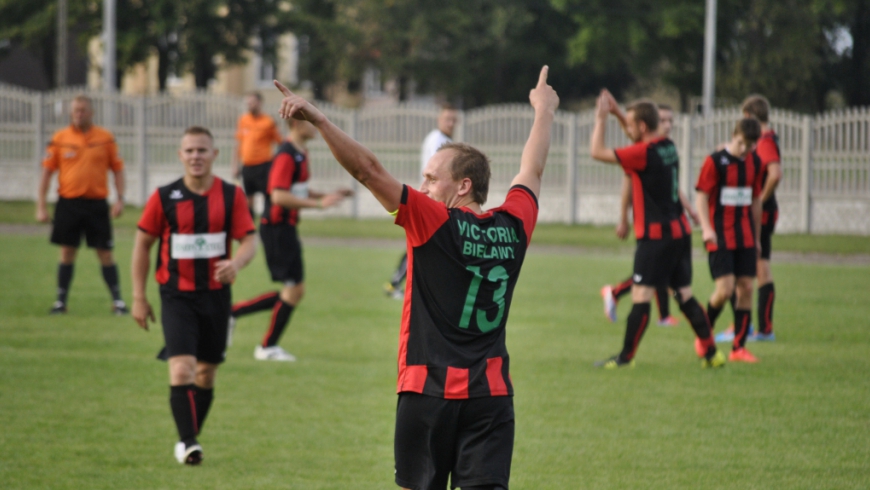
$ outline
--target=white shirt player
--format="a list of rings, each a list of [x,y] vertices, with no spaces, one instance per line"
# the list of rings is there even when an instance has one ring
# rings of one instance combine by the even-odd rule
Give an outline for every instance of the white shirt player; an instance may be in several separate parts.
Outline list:
[[[443,133],[438,129],[433,129],[426,137],[423,142],[421,150],[421,175],[428,161],[437,151],[443,144],[452,142],[451,138]]]

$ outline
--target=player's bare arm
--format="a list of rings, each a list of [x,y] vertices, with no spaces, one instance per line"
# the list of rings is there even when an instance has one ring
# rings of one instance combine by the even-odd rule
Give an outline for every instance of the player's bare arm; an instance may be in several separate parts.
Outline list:
[[[759,196],[752,199],[751,209],[754,227],[756,251],[759,257],[761,256],[761,225],[763,206],[763,201]]]
[[[686,196],[681,189],[680,191],[678,191],[680,201],[684,209],[689,215],[692,221],[696,225],[700,225],[700,219],[698,214]]]
[[[550,145],[552,126],[556,109],[559,103],[559,97],[553,88],[547,84],[548,66],[544,66],[541,70],[537,86],[530,91],[529,100],[535,111],[535,117],[529,137],[523,151],[521,159],[520,170],[510,185],[522,185],[530,189],[537,197],[540,193],[541,181]]]
[[[592,158],[607,163],[619,163],[615,151],[611,148],[607,148],[605,144],[606,124],[608,116],[611,110],[611,102],[608,96],[609,92],[602,91],[597,100],[595,115],[595,123],[590,142],[590,154]]]
[[[619,220],[616,229],[616,235],[619,239],[624,240],[627,238],[629,230],[628,215],[628,210],[630,206],[632,194],[631,191],[631,178],[624,174],[620,196],[620,209]]]
[[[125,175],[123,170],[116,170],[118,171],[113,171],[115,187],[118,198],[111,208],[111,216],[114,218],[118,218],[123,213],[124,205],[124,198],[126,186]]]
[[[696,206],[699,211],[698,216],[702,232],[702,238],[704,243],[717,243],[717,236],[711,224],[709,214],[709,194],[699,190],[696,194]]]
[[[294,94],[286,87],[276,80],[275,85],[284,95],[278,115],[284,119],[293,118],[310,121],[318,130],[336,159],[354,178],[371,191],[388,213],[397,210],[400,203],[403,185],[386,171],[371,151],[351,138],[328,120],[326,116],[305,99]]]
[[[767,177],[761,196],[762,203],[767,202],[773,195],[782,177],[781,162],[770,162],[767,167]]]
[[[311,191],[308,198],[302,198],[297,196],[286,190],[280,189],[273,189],[270,195],[271,202],[287,209],[301,209],[308,208],[325,209],[337,205],[345,198],[345,194],[341,191],[337,191],[332,193],[322,193]]]
[[[54,171],[47,168],[43,168],[39,183],[37,199],[36,220],[39,222],[45,223],[49,222],[49,215],[48,213],[46,197]]]
[[[605,95],[608,100],[608,104],[610,105],[610,112],[617,120],[626,137],[631,138],[627,128],[627,121],[625,115],[621,110],[615,98],[607,89],[603,89],[601,94]]]
[[[238,271],[242,269],[248,265],[255,255],[257,244],[257,234],[251,233],[239,240],[240,245],[234,258],[226,260],[219,261],[215,263],[215,280],[224,284],[231,284],[235,279]]]
[[[131,271],[133,298],[133,302],[131,315],[136,323],[145,330],[149,330],[148,319],[155,323],[156,320],[153,310],[147,299],[146,290],[147,278],[150,268],[150,252],[151,248],[158,238],[142,231],[138,230],[134,240],[134,245],[132,253],[132,266]]]

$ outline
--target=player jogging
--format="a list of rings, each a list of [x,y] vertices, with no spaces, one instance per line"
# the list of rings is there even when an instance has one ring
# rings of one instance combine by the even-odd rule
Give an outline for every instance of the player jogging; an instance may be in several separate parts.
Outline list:
[[[280,116],[306,119],[315,125],[342,166],[372,192],[385,209],[396,216],[396,223],[405,229],[408,255],[408,274],[400,334],[397,391],[399,395],[395,439],[396,483],[404,488],[431,489],[450,487],[508,489],[514,434],[514,416],[508,354],[505,345],[505,331],[512,295],[537,217],[537,203],[558,96],[546,83],[548,68],[543,68],[537,85],[529,95],[536,115],[521,160],[520,168],[502,205],[485,212],[481,208],[487,197],[490,173],[487,157],[467,144],[447,144],[428,161],[419,191],[400,183],[384,169],[372,152],[350,138],[309,103],[275,82],[284,94]]]
[[[121,296],[118,270],[113,255],[113,236],[110,216],[115,219],[122,214],[125,186],[123,167],[113,135],[105,129],[94,125],[92,102],[87,96],[78,95],[71,101],[71,125],[56,132],[48,146],[38,190],[36,218],[40,222],[49,222],[46,195],[54,172],[59,170],[59,197],[55,210],[50,241],[60,246],[60,261],[57,278],[57,298],[50,311],[50,315],[67,313],[67,301],[78,249],[84,233],[88,248],[94,248],[101,266],[102,276],[108,287],[112,298],[112,311],[118,315],[127,314],[127,308]],[[118,200],[110,208],[106,200],[108,195],[107,174],[112,171]]]
[[[691,239],[689,225],[679,198],[679,159],[673,142],[657,133],[659,119],[655,103],[641,100],[628,106],[625,118],[627,131],[635,144],[615,150],[605,147],[606,120],[616,102],[607,90],[603,90],[597,101],[595,125],[591,136],[590,149],[592,158],[603,162],[619,164],[631,176],[634,214],[634,226],[637,243],[634,264],[632,295],[633,306],[628,318],[623,347],[620,353],[595,364],[608,369],[634,365],[635,354],[649,321],[651,300],[656,286],[668,286],[674,290],[681,309],[704,347],[702,367],[721,367],[725,361],[724,355],[716,349],[706,314],[691,292]]]
[[[256,193],[266,194],[269,170],[273,154],[272,149],[272,143],[281,144],[283,139],[280,134],[274,120],[269,116],[262,113],[262,95],[258,92],[250,92],[246,98],[248,111],[238,119],[236,137],[238,145],[231,163],[231,174],[238,179],[240,175],[247,198],[248,206],[253,217],[253,200]],[[241,171],[238,169],[241,161]]]
[[[451,143],[454,129],[458,120],[458,112],[453,106],[447,105],[442,105],[439,114],[437,122],[437,128],[432,130],[425,138],[421,147],[421,176],[426,165],[431,158],[444,144]],[[404,295],[404,291],[400,288],[401,283],[405,280],[407,272],[407,254],[404,254],[401,259],[389,283],[384,286],[385,293],[395,299],[403,299]]]
[[[745,347],[751,316],[752,289],[758,255],[758,240],[761,216],[762,164],[758,155],[751,151],[761,133],[761,127],[756,119],[746,118],[737,123],[730,141],[723,150],[714,153],[707,157],[702,167],[697,184],[696,202],[699,210],[706,211],[701,213],[702,236],[709,254],[708,258],[711,274],[715,282],[715,289],[710,298],[707,309],[710,325],[714,325],[726,302],[736,293],[734,308],[735,334],[729,361],[754,363],[758,361]]]
[[[630,292],[634,279],[630,276],[615,285],[605,285],[601,290],[605,313],[610,322],[617,322],[616,306],[619,299]],[[616,230],[617,237],[623,241],[627,238],[630,227],[628,221],[628,210],[631,204],[631,178],[626,174],[623,179],[621,192],[619,221]],[[670,314],[670,297],[669,288],[664,286],[655,288],[655,297],[659,313],[658,325],[665,327],[677,326],[678,320]],[[659,122],[659,133],[662,137],[669,138],[673,123],[673,109],[665,104],[658,104]],[[698,216],[681,190],[679,196],[682,204],[694,223],[698,224]],[[618,120],[622,129],[626,131],[625,117],[614,100],[611,106],[611,112]]]
[[[284,284],[280,292],[270,292],[232,306],[231,329],[238,317],[268,309],[272,311],[267,331],[260,345],[255,348],[254,357],[259,360],[295,361],[295,357],[277,345],[290,319],[292,313],[304,294],[304,276],[301,244],[298,237],[297,226],[301,209],[308,208],[325,209],[338,203],[351,192],[344,190],[327,195],[308,189],[309,169],[307,142],[318,134],[316,129],[306,121],[292,119],[287,121],[290,130],[287,140],[282,143],[272,163],[267,188],[265,212],[261,218],[260,235],[272,280]]]
[[[212,175],[212,164],[218,154],[211,133],[203,127],[190,127],[185,131],[178,154],[185,170],[183,178],[157,189],[149,198],[140,219],[132,256],[133,302],[132,316],[142,329],[148,330],[148,320],[155,321],[152,308],[146,296],[147,275],[150,268],[150,248],[159,240],[155,277],[160,286],[161,316],[170,376],[170,406],[179,437],[173,453],[180,464],[197,465],[202,461],[203,451],[197,440],[212,402],[216,371],[225,356],[231,301],[230,286],[239,270],[249,263],[256,251],[256,237],[243,190]],[[232,258],[232,239],[241,242],[237,256]]]

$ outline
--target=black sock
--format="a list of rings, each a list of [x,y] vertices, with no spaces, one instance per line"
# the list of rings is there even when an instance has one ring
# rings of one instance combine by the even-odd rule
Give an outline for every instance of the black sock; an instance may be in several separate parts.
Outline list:
[[[701,306],[693,296],[686,301],[680,304],[680,308],[689,322],[695,334],[706,348],[706,353],[705,357],[710,358],[716,353],[715,343],[712,336],[712,330],[707,315]]]
[[[74,268],[74,264],[64,264],[60,263],[58,267],[58,273],[57,280],[58,284],[57,295],[57,301],[66,304],[70,286],[73,276]]]
[[[627,320],[627,324],[622,352],[620,354],[620,360],[624,362],[632,359],[635,355],[641,339],[649,323],[650,309],[650,303],[634,303]]]
[[[401,259],[399,264],[390,281],[390,283],[394,288],[398,288],[401,283],[405,278],[407,273],[407,252]]]
[[[232,306],[231,314],[235,317],[238,317],[253,313],[260,311],[272,309],[277,301],[279,301],[279,293],[276,291],[272,292],[269,292],[249,300],[238,303]]]
[[[657,287],[655,292],[656,298],[659,314],[660,320],[670,316],[669,305],[669,296],[667,287]]]
[[[722,311],[724,305],[719,307],[715,307],[710,303],[708,301],[707,308],[707,316],[709,320],[710,329],[713,330],[715,326],[715,323]]]
[[[618,284],[612,288],[612,292],[614,299],[618,299],[626,294],[630,292],[633,284],[633,279],[634,278],[630,277]]]
[[[114,301],[122,301],[120,290],[118,269],[116,263],[109,266],[102,266],[102,275],[109,289]]]
[[[744,347],[748,333],[749,325],[751,317],[751,310],[745,310],[739,309],[734,311],[735,321],[733,347],[733,349],[742,348]]]
[[[201,431],[206,419],[209,410],[212,403],[214,388],[208,389],[196,386],[194,396],[196,408],[196,417],[198,424],[198,430],[197,434]]]
[[[196,443],[196,435],[198,432],[198,424],[195,397],[196,389],[194,384],[188,384],[190,385],[170,386],[170,407],[175,421],[179,436],[179,440],[188,445]]]
[[[773,332],[773,309],[775,294],[774,283],[771,282],[763,286],[758,289],[758,332],[766,335]]]
[[[276,346],[289,322],[294,306],[280,300],[275,303],[272,316],[270,322],[270,326],[263,340],[262,347],[271,347]]]

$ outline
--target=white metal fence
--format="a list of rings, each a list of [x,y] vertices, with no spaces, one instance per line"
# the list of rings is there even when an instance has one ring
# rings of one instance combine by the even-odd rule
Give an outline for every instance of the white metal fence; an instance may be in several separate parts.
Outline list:
[[[771,116],[772,125],[779,135],[784,176],[777,193],[780,204],[780,232],[870,234],[870,109],[862,108],[827,113],[812,117],[775,109]],[[208,126],[214,134],[220,153],[215,169],[219,175],[228,176],[237,118],[244,110],[242,98],[206,95],[136,97],[92,92],[96,123],[114,132],[126,167],[129,202],[142,204],[152,190],[180,176],[181,170],[176,154],[180,133],[189,125]],[[607,224],[616,222],[622,173],[618,168],[591,161],[588,146],[594,120],[592,112],[558,112],[541,197],[541,221],[551,222]],[[80,89],[39,93],[0,86],[0,200],[34,199],[44,148],[52,133],[69,123],[69,101]],[[375,152],[387,169],[407,184],[418,185],[420,177],[419,151],[423,138],[436,125],[437,107],[409,104],[386,108],[348,110],[320,103],[321,109],[340,127]],[[534,117],[529,105],[510,104],[461,112],[455,139],[477,146],[491,158],[493,177],[488,204],[500,204],[518,167],[523,147]],[[672,136],[681,154],[681,186],[690,197],[703,158],[727,139],[740,114],[737,109],[716,111],[710,118],[677,115]],[[316,139],[311,145],[312,187],[319,189],[355,185],[339,165],[335,164],[324,142]],[[385,213],[368,193],[362,192],[329,214],[358,217],[386,217]],[[628,144],[612,117],[606,132],[609,146]]]

